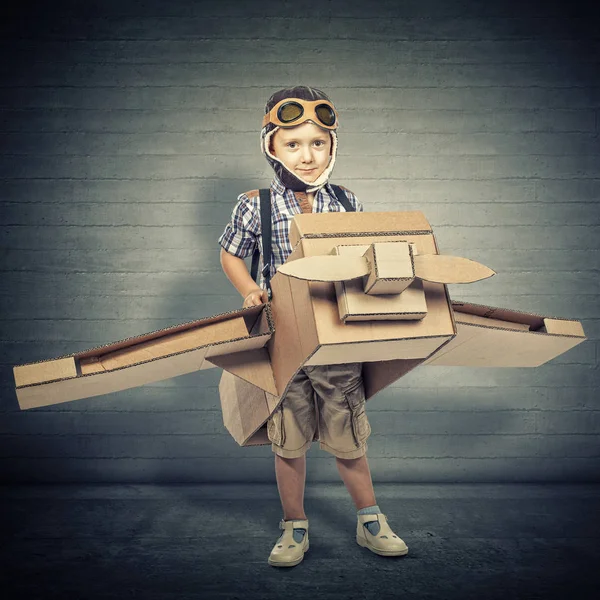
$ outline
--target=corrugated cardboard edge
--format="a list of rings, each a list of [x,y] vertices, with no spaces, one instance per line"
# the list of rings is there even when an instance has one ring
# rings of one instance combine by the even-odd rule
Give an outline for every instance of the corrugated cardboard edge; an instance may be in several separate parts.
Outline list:
[[[247,320],[247,324],[250,320],[253,324],[260,315],[264,305],[260,305],[226,312],[197,320],[191,321],[157,330],[137,336],[133,336],[114,342],[93,347],[89,349],[72,354],[63,355],[58,357],[25,363],[16,366],[22,366],[38,364],[46,362],[59,360],[65,358],[86,358],[95,354],[100,350],[105,349],[116,350],[128,346],[160,337],[168,333],[174,333],[202,325],[223,320],[228,316],[244,316]],[[274,331],[273,320],[270,310],[267,309],[267,316],[271,331]],[[251,331],[253,325],[249,325],[247,330]]]
[[[462,313],[475,314],[515,323],[528,323],[534,328],[530,329],[530,333],[552,333],[540,331],[544,326],[544,320],[550,320],[568,323],[578,323],[581,333],[553,333],[553,335],[563,335],[573,337],[586,337],[581,324],[578,320],[562,317],[543,315],[526,311],[521,311],[499,307],[495,307],[457,300],[451,302],[453,312]]]
[[[400,230],[378,231],[349,232],[329,233],[307,233],[303,235],[301,239],[314,239],[340,237],[340,238],[367,237],[385,237],[407,235],[428,235],[433,234],[431,230],[424,229],[422,230]]]
[[[396,212],[368,212],[301,214],[295,215],[290,224],[289,239],[293,248],[302,237],[310,238],[315,237],[342,237],[387,236],[391,233],[397,235],[427,233],[432,233],[431,225],[421,211],[400,211]],[[374,230],[365,229],[366,221],[373,220],[377,222]],[[342,229],[338,228],[338,222]]]
[[[354,313],[346,312],[342,320],[347,321],[352,321],[354,316],[359,318],[355,320],[368,320],[364,318],[366,317],[377,320],[377,319],[384,320],[418,320],[426,315],[426,311],[420,311],[416,312],[388,313],[368,313],[368,315],[364,313]]]

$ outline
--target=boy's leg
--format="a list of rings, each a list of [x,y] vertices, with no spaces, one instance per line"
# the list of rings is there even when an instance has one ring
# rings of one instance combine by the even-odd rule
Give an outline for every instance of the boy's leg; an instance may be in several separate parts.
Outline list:
[[[376,501],[366,454],[358,458],[352,459],[342,459],[336,456],[336,463],[341,476],[357,508],[358,521],[357,526],[357,541],[361,546],[365,546],[377,554],[392,556],[400,556],[408,553],[408,548],[402,539],[397,536],[389,527],[386,516],[382,512]],[[365,534],[361,532],[364,526],[370,534],[375,537],[375,541],[365,541]],[[382,526],[380,521],[383,517],[384,535],[378,538]],[[367,515],[376,515],[373,521]]]
[[[367,458],[366,454],[360,457],[352,459],[343,459],[336,456],[336,464],[341,477],[356,506],[357,510],[372,506],[377,505]]]
[[[309,548],[308,533],[308,520],[304,512],[303,504],[306,467],[306,455],[294,458],[285,458],[275,454],[275,466],[277,482],[284,514],[284,522],[280,522],[280,527],[283,531],[272,549],[268,559],[269,564],[276,567],[292,567],[300,563],[304,559],[304,554]]]
[[[381,512],[376,500],[370,471],[366,455],[367,449],[366,441],[370,434],[371,430],[365,410],[365,397],[361,363],[350,363],[346,364],[314,367],[308,371],[317,394],[320,407],[319,422],[320,446],[335,455],[339,473],[356,507],[360,519],[364,515],[377,514]],[[369,522],[364,525],[374,535],[378,535],[380,526],[378,522]]]
[[[308,547],[307,525],[308,519],[304,510],[304,495],[306,472],[306,452],[314,434],[314,418],[309,418],[307,412],[312,406],[312,388],[306,389],[311,384],[305,376],[299,375],[298,380],[282,406],[281,419],[273,422],[271,430],[273,450],[294,455],[302,450],[303,454],[294,456],[285,456],[275,453],[275,470],[278,489],[284,514],[283,521],[298,521],[293,526],[292,535],[293,543],[286,548],[284,540],[289,533],[284,532],[277,541],[269,557],[269,564],[276,566],[294,566],[300,562]],[[286,442],[294,449],[285,449]]]
[[[377,514],[381,512],[376,500],[366,454],[358,458],[352,459],[343,459],[336,456],[336,464],[341,477],[357,508],[357,514]],[[373,536],[379,533],[380,527],[378,521],[365,524]]]
[[[304,495],[306,471],[306,455],[296,458],[284,458],[276,454],[275,457],[275,467],[277,483],[280,497],[284,513],[284,520],[303,520],[307,519],[304,509]]]
[[[275,454],[275,469],[278,488],[284,515],[284,521],[308,521],[304,509],[304,494],[306,471],[306,454],[315,435],[316,423],[314,400],[314,392],[310,381],[301,368],[294,378],[279,406],[267,421],[267,434],[272,443],[272,449]],[[303,539],[301,534],[305,529],[294,529],[294,538],[298,543]]]

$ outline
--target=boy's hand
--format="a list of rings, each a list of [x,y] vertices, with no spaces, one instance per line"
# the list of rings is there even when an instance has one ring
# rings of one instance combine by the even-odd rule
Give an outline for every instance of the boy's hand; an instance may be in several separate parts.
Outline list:
[[[243,308],[252,306],[256,306],[268,302],[268,297],[267,290],[257,288],[251,291],[245,298],[243,302]]]

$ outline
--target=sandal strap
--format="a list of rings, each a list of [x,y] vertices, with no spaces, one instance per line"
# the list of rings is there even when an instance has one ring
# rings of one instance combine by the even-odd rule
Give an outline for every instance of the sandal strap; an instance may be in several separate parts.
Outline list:
[[[279,524],[279,528],[282,530],[289,530],[293,531],[293,529],[304,529],[308,532],[308,519],[304,520],[298,520],[286,521],[282,519]]]
[[[363,524],[371,522],[379,521],[382,525],[387,519],[386,515],[382,513],[375,514],[358,514],[359,521]],[[379,517],[384,517],[382,518]]]

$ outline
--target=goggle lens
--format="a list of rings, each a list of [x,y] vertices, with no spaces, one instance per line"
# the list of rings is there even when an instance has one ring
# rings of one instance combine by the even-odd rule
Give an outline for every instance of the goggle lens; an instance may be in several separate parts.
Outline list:
[[[320,121],[324,124],[328,126],[332,126],[335,122],[335,114],[330,106],[323,104],[316,106],[315,112]]]
[[[302,116],[304,111],[303,107],[299,104],[294,102],[290,102],[281,106],[278,110],[277,116],[281,122],[286,123],[292,122]]]

